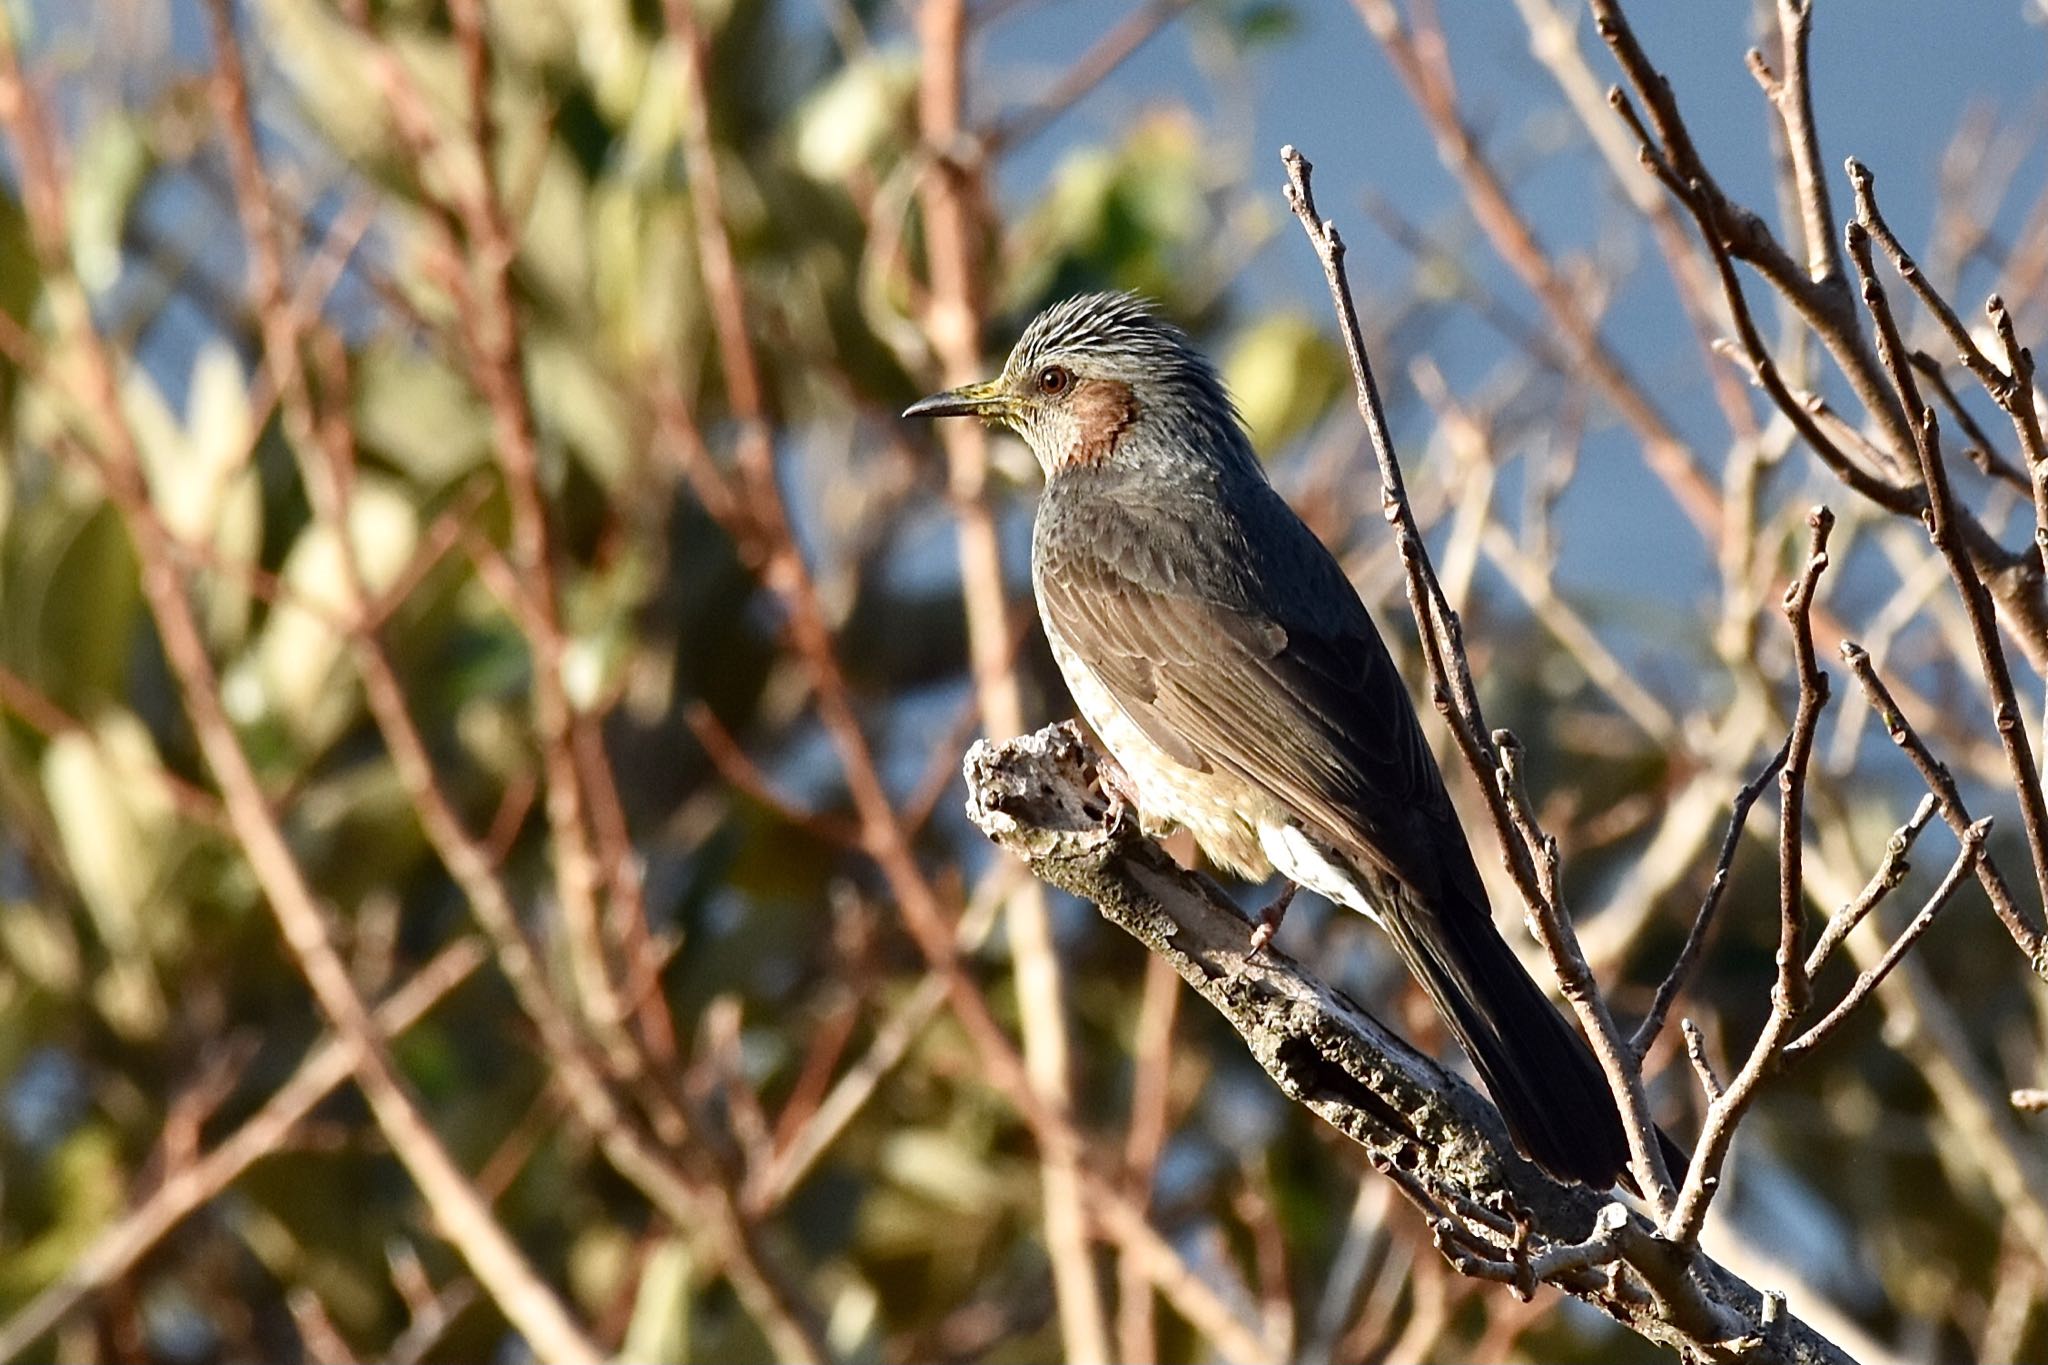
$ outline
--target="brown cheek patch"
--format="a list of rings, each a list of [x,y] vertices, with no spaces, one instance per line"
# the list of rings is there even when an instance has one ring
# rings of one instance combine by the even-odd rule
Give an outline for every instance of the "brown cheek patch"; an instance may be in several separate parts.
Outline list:
[[[1065,463],[1079,465],[1097,465],[1107,460],[1113,452],[1122,434],[1138,416],[1138,405],[1129,385],[1115,380],[1088,379],[1077,383],[1070,401],[1075,433],[1074,446]]]

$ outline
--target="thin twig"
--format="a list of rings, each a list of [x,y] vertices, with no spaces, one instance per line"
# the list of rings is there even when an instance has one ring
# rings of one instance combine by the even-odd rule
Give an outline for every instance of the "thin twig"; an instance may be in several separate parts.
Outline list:
[[[1993,294],[1987,299],[1986,312],[2006,361],[2010,381],[2002,394],[1994,390],[1993,396],[2012,416],[2020,430],[2022,445],[2037,485],[2048,476],[2048,443],[2044,443],[2041,415],[2037,409],[2034,383],[2035,363],[2031,350],[2018,342],[2011,314],[2001,295]]]
[[[789,823],[822,840],[850,849],[863,848],[862,829],[832,813],[809,810],[793,797],[779,790],[774,779],[760,768],[710,707],[698,700],[685,709],[684,720],[714,768],[731,788],[767,807]]]
[[[1721,216],[1727,209],[1697,176],[1688,179],[1676,169],[1626,95],[1617,87],[1609,90],[1610,105],[1637,137],[1642,162],[1691,213],[1713,260],[1744,357],[1753,377],[1814,453],[1853,491],[1897,513],[1916,515],[1924,504],[1916,488],[1896,482],[1888,473],[1870,469],[1853,459],[1819,426],[1811,403],[1787,384],[1753,317]],[[1896,463],[1886,451],[1872,447],[1885,463]]]
[[[1873,175],[1862,163],[1852,158],[1847,164],[1857,203],[1857,220],[1888,254],[1902,281],[1934,317],[1957,352],[1959,359],[2012,420],[2030,468],[2048,459],[2030,391],[2025,393],[2016,375],[2001,369],[1986,355],[1952,306],[1930,283],[1879,212],[1872,191]],[[2037,524],[2048,525],[2048,484],[2035,481]],[[2016,346],[2008,340],[2011,330],[2008,316],[2004,327],[1997,329],[2011,363]],[[2002,307],[1993,306],[1993,319],[2006,316]]]
[[[1603,81],[1596,78],[1578,37],[1571,7],[1548,0],[1515,0],[1529,33],[1532,53],[1550,71],[1621,190],[1645,220],[1665,262],[1703,356],[1712,357],[1716,337],[1724,330],[1723,309],[1715,281],[1710,278],[1698,252],[1693,250],[1669,200],[1639,174],[1640,167],[1630,135],[1609,117]],[[1708,363],[1706,368],[1718,404],[1738,441],[1752,445],[1758,436],[1757,423],[1737,381],[1725,367]],[[1739,532],[1738,518],[1730,518],[1729,482],[1724,476],[1722,545]]]
[[[339,586],[355,625],[347,633],[368,706],[423,829],[494,945],[497,962],[543,1042],[555,1079],[612,1164],[680,1227],[708,1229],[736,1291],[779,1354],[791,1359],[821,1360],[826,1354],[817,1335],[755,1250],[752,1230],[735,1216],[731,1194],[714,1181],[694,1181],[641,1134],[589,1057],[586,1038],[549,985],[489,849],[466,830],[413,718],[400,680],[371,623],[368,593],[348,529],[356,450],[346,413],[349,397],[344,359],[330,351],[317,401],[305,369],[304,317],[287,307],[282,285],[288,275],[249,114],[240,50],[224,0],[215,0],[218,99],[229,144],[237,204],[250,245],[253,287],[264,324],[265,360],[279,391],[288,434],[302,458],[309,499],[342,548]]]
[[[1800,436],[1852,490],[1897,514],[1918,517],[1927,506],[1920,480],[1902,479],[1917,450],[1918,413],[1907,413],[1861,325],[1852,291],[1839,272],[1817,280],[1795,261],[1756,214],[1731,200],[1706,167],[1680,114],[1670,83],[1650,62],[1616,0],[1589,0],[1599,30],[1646,110],[1643,117],[1619,88],[1610,91],[1610,103],[1638,138],[1644,164],[1692,213],[1715,260],[1742,344],[1757,378]],[[1884,462],[1876,472],[1853,461],[1817,426],[1806,402],[1785,383],[1752,321],[1733,262],[1739,258],[1755,267],[1822,341],[1883,436],[1876,446]],[[2048,606],[2041,554],[2009,551],[1966,509],[1955,510],[1956,537],[1986,577],[1989,590],[2031,662],[2048,667]],[[2036,528],[2048,537],[2048,522]]]
[[[1971,874],[1992,826],[1991,816],[1973,823],[1962,837],[1962,848],[1949,870],[1917,914],[1874,966],[1863,972],[1835,1008],[1784,1048],[1783,1056],[1789,1060],[1821,1045],[1890,973],[1932,925],[1936,916],[1953,898],[1956,891]]]
[[[1022,109],[1006,115],[983,136],[984,156],[993,157],[1009,152],[1030,141],[1097,86],[1185,10],[1193,0],[1149,0],[1108,28],[1047,90],[1045,94]]]
[[[1681,1019],[1681,1028],[1685,1041],[1686,1054],[1694,1069],[1709,1103],[1718,1102],[1725,1089],[1706,1051],[1706,1042],[1700,1027],[1690,1017]]]
[[[1772,71],[1761,52],[1753,48],[1748,55],[1750,66],[1779,117],[1784,130],[1807,259],[1807,277],[1817,287],[1838,293],[1844,288],[1842,263],[1835,235],[1833,210],[1821,161],[1817,126],[1813,113],[1809,58],[1813,0],[1777,0],[1776,12],[1780,43],[1780,70]]]
[[[1791,743],[1790,735],[1756,778],[1741,788],[1731,802],[1729,820],[1710,883],[1678,955],[1657,990],[1651,1006],[1629,1042],[1638,1060],[1645,1057],[1661,1030],[1671,1008],[1695,968],[1717,912],[1729,884],[1733,863],[1750,810],[1786,763]]]
[[[1234,1213],[1250,1235],[1265,1334],[1278,1359],[1292,1360],[1297,1336],[1293,1290],[1287,1256],[1286,1238],[1275,1210],[1270,1175],[1257,1161],[1246,1161],[1245,1182],[1231,1201]]]
[[[1169,1103],[1172,1097],[1173,1041],[1182,987],[1169,962],[1149,956],[1131,1045],[1132,1093],[1123,1155],[1131,1197],[1141,1212],[1149,1207],[1158,1166],[1170,1131]],[[1153,1292],[1144,1267],[1137,1257],[1126,1254],[1119,1258],[1116,1342],[1120,1360],[1148,1361],[1158,1356]]]
[[[494,442],[511,513],[511,552],[527,608],[524,631],[533,650],[533,704],[545,779],[543,809],[549,822],[553,863],[580,1000],[615,1060],[626,1061],[633,1053],[617,1035],[624,1017],[601,929],[600,880],[583,777],[574,757],[574,709],[563,678],[564,639],[551,522],[541,484],[539,439],[526,377],[523,332],[510,276],[519,246],[497,179],[497,136],[492,112],[493,52],[486,31],[482,0],[452,0],[449,12],[463,71],[476,190],[458,197],[456,208],[467,231],[476,281],[474,377],[491,413]],[[641,906],[623,902],[612,907],[614,915],[641,915]]]
[[[1344,245],[1333,223],[1318,217],[1313,199],[1310,163],[1291,145],[1280,152],[1288,176],[1287,199],[1321,261],[1351,369],[1358,407],[1367,429],[1381,476],[1384,515],[1396,530],[1428,673],[1467,763],[1486,796],[1500,848],[1529,910],[1529,918],[1614,1092],[1629,1146],[1637,1182],[1662,1214],[1669,1205],[1671,1182],[1651,1118],[1636,1056],[1621,1035],[1555,895],[1556,843],[1534,835],[1533,821],[1518,823],[1509,795],[1509,774],[1484,727],[1457,616],[1445,601],[1409,503],[1343,265]],[[1548,868],[1549,891],[1536,861],[1540,856]]]
[[[1827,544],[1834,517],[1824,506],[1809,513],[1810,538],[1806,563],[1785,596],[1784,609],[1793,638],[1799,695],[1785,763],[1780,773],[1781,807],[1779,859],[1780,929],[1770,1013],[1742,1068],[1710,1104],[1673,1213],[1663,1222],[1662,1235],[1680,1246],[1694,1245],[1721,1180],[1722,1169],[1736,1131],[1765,1077],[1776,1069],[1783,1048],[1807,1003],[1810,985],[1804,969],[1803,935],[1804,895],[1804,804],[1808,766],[1819,715],[1828,698],[1827,675],[1817,668],[1810,617],[1819,580],[1828,565]]]
[[[1786,598],[1785,610],[1792,629],[1795,673],[1800,695],[1787,748],[1787,758],[1779,776],[1781,799],[1779,847],[1779,913],[1778,984],[1774,992],[1774,1008],[1781,1005],[1795,1017],[1806,1009],[1810,984],[1804,968],[1803,937],[1804,905],[1803,856],[1805,841],[1804,815],[1808,765],[1819,715],[1830,698],[1829,676],[1818,667],[1811,625],[1812,606],[1819,581],[1829,562],[1827,546],[1834,519],[1831,510],[1817,505],[1808,516],[1811,535],[1807,564]]]
[[[1922,401],[1887,298],[1875,275],[1869,244],[1877,218],[1871,178],[1867,170],[1852,160],[1848,168],[1856,194],[1857,218],[1845,228],[1845,243],[1861,283],[1861,295],[1873,319],[1879,353],[1902,401],[1913,416],[1916,451],[1927,492],[1929,535],[1948,567],[1970,627],[1990,701],[1993,723],[2000,737],[2017,797],[2038,888],[2048,899],[2048,806],[1998,629],[1990,591],[1960,538],[1959,518],[1939,440],[1938,418]]]
[[[1902,882],[1909,869],[1907,854],[1938,808],[1938,803],[1931,792],[1923,795],[1910,818],[1890,836],[1881,862],[1857,897],[1839,908],[1830,918],[1806,961],[1805,972],[1809,979],[1816,977],[1845,937]]]
[[[1540,1275],[1658,1341],[1700,1352],[1743,1340],[1750,1361],[1785,1360],[1810,1348],[1819,1360],[1841,1357],[1788,1314],[1766,1335],[1755,1320],[1763,1302],[1695,1248],[1674,1246],[1627,1212],[1604,1214],[1604,1227],[1623,1217],[1611,1273],[1598,1273],[1575,1252],[1547,1256],[1552,1245],[1582,1242],[1610,1200],[1584,1186],[1557,1186],[1520,1160],[1505,1160],[1511,1144],[1494,1110],[1466,1085],[1420,1057],[1300,965],[1272,947],[1249,959],[1245,918],[1209,881],[1180,868],[1101,797],[1092,780],[1098,757],[1070,724],[1002,744],[979,744],[968,758],[969,815],[995,842],[1025,858],[1035,874],[1096,903],[1106,917],[1161,956],[1237,1030],[1281,1089],[1360,1144],[1375,1167],[1459,1249],[1485,1262],[1472,1270],[1524,1288]]]
[[[729,527],[785,608],[792,645],[812,684],[818,715],[839,759],[868,856],[874,860],[921,955],[944,986],[947,1002],[973,1046],[987,1084],[1014,1105],[1050,1162],[1076,1172],[1080,1194],[1101,1230],[1122,1247],[1140,1247],[1159,1291],[1233,1359],[1263,1357],[1257,1330],[1238,1316],[1108,1180],[1087,1169],[1083,1143],[1066,1111],[1051,1106],[960,955],[955,928],[936,887],[920,865],[905,818],[890,796],[862,725],[815,580],[800,552],[776,476],[773,442],[762,407],[736,262],[717,196],[718,166],[700,121],[683,141],[691,165],[699,254],[731,405],[738,414],[735,466],[743,498]],[[692,5],[670,4],[668,20],[695,72],[708,72],[709,55]],[[978,660],[1008,676],[1011,654],[1007,633],[997,630],[975,651]],[[698,433],[677,431],[680,452],[693,461],[705,449]],[[702,99],[702,79],[691,85]]]
[[[1815,277],[1780,244],[1757,214],[1732,200],[1708,170],[1679,109],[1670,81],[1653,65],[1637,39],[1618,0],[1589,0],[1596,26],[1648,113],[1647,124],[1635,124],[1675,190],[1681,190],[1701,223],[1708,246],[1750,263],[1792,304],[1829,351],[1894,450],[1902,454],[1911,448],[1910,424],[1899,409],[1857,320],[1852,296],[1840,271]],[[1806,140],[1803,130],[1793,134],[1797,143]],[[1813,185],[1821,183],[1817,171],[1808,178]],[[1795,90],[1794,107],[1803,96]],[[1803,126],[1812,127],[1809,111]],[[1811,201],[1824,207],[1824,197]]]
[[[2028,475],[1999,450],[1967,407],[1962,403],[1938,361],[1925,351],[1915,350],[1909,358],[1915,369],[1927,381],[1970,443],[1965,453],[1986,474],[2020,491],[2031,491],[2033,485]]]
[[[1894,743],[1905,753],[1928,789],[1937,797],[1944,820],[1960,839],[1972,822],[1952,774],[1929,749],[1875,671],[1867,652],[1854,642],[1844,640],[1839,652]],[[2048,979],[2048,945],[2028,910],[2020,907],[1988,852],[1977,863],[1977,877],[1997,915],[2038,976]]]

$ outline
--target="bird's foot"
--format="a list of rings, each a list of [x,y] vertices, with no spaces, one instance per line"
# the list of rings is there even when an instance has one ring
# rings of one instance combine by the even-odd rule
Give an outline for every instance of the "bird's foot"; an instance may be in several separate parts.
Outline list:
[[[1257,959],[1277,932],[1291,903],[1299,888],[1295,882],[1289,880],[1284,882],[1281,891],[1259,914],[1258,921],[1252,933],[1247,959]]]
[[[1117,759],[1105,749],[1098,751],[1096,766],[1096,782],[1108,800],[1108,821],[1113,827],[1127,811],[1135,817],[1138,807],[1136,786],[1129,774]]]

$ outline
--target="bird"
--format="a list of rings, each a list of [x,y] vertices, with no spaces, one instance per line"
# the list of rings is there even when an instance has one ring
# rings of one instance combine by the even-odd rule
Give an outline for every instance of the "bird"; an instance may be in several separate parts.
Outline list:
[[[936,393],[909,406],[905,418],[974,417],[1022,436],[1045,475],[1032,533],[1032,585],[1043,629],[1073,700],[1115,762],[1105,770],[1150,832],[1185,828],[1213,866],[1256,883],[1281,873],[1287,886],[1253,939],[1258,951],[1297,884],[1376,922],[1467,1053],[1521,1153],[1555,1178],[1604,1190],[1629,1178],[1629,1149],[1612,1092],[1586,1040],[1545,996],[1497,929],[1473,853],[1399,671],[1361,598],[1334,556],[1270,483],[1238,411],[1210,360],[1148,300],[1126,292],[1076,295],[1043,310],[1023,330],[996,379]]]

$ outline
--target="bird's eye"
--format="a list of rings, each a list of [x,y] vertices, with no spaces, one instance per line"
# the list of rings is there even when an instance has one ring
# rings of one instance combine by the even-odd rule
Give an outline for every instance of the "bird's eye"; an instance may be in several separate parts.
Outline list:
[[[1037,387],[1042,394],[1054,396],[1063,392],[1070,386],[1072,379],[1071,373],[1064,367],[1055,365],[1046,367],[1037,376]]]

